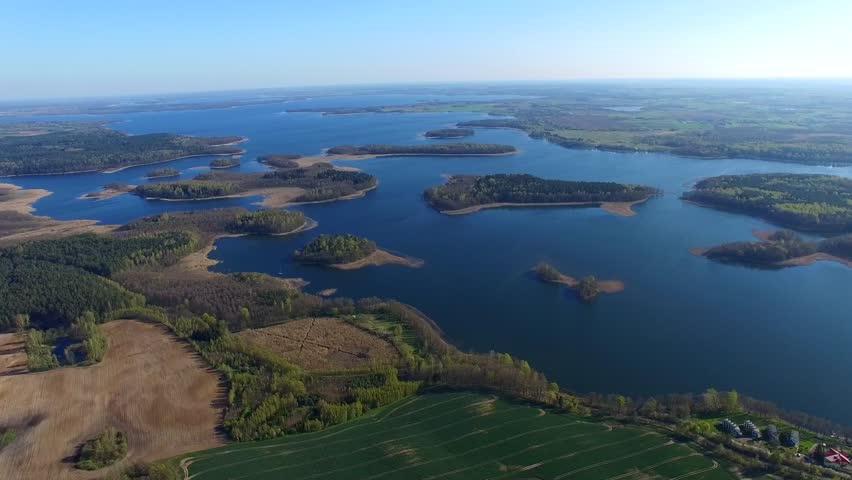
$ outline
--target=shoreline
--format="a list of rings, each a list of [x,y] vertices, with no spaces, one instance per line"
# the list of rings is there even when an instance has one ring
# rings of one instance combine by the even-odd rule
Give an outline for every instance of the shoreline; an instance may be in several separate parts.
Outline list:
[[[649,200],[653,196],[649,196],[639,200],[628,202],[556,202],[534,203],[524,203],[502,202],[470,206],[461,209],[451,210],[440,210],[440,214],[450,215],[450,216],[471,214],[485,209],[504,208],[539,207],[576,207],[599,208],[609,213],[620,216],[627,217],[635,216],[636,212],[632,210],[633,206],[641,204]]]
[[[341,264],[330,264],[329,267],[339,270],[353,270],[371,266],[380,266],[390,264],[396,264],[405,266],[411,268],[421,268],[425,263],[423,260],[410,257],[399,256],[382,249],[378,249],[366,257],[352,262]]]
[[[804,256],[796,257],[777,262],[769,263],[757,263],[726,261],[720,261],[709,258],[705,255],[712,249],[710,248],[695,247],[687,250],[692,256],[703,257],[710,261],[715,261],[719,263],[743,266],[755,268],[764,267],[784,267],[810,266],[819,261],[829,261],[838,263],[852,269],[852,260],[848,260],[834,255],[823,252],[818,252]],[[755,230],[753,234],[763,241],[759,235],[773,232],[764,232]]]
[[[132,192],[136,185],[128,185],[128,189],[118,189],[102,188],[102,191],[88,193],[75,198],[79,200],[91,200],[100,201],[128,194]]]

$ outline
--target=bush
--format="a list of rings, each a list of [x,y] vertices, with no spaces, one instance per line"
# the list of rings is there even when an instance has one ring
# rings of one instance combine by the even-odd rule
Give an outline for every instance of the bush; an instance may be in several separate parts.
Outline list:
[[[126,436],[121,432],[111,427],[98,436],[85,442],[81,448],[76,465],[77,469],[88,470],[96,470],[113,464],[124,457],[127,453],[128,446]]]

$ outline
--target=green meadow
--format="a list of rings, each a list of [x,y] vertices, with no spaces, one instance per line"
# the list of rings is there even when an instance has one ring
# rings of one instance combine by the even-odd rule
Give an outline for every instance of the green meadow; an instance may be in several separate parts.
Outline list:
[[[668,437],[648,429],[607,425],[584,418],[547,412],[532,406],[508,402],[489,396],[470,393],[441,393],[411,397],[353,421],[317,433],[293,435],[266,441],[230,445],[182,457],[181,463],[194,480],[236,479],[361,479],[368,480],[413,479],[431,480],[446,479],[568,479],[609,480],[639,478],[692,479],[732,479],[720,465],[685,445],[676,443]]]

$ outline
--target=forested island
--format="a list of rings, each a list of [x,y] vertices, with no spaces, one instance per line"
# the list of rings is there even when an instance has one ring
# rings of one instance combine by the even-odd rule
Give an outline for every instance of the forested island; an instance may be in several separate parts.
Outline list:
[[[209,165],[211,169],[225,169],[234,167],[240,165],[240,159],[233,157],[228,157],[224,158],[219,158],[212,160]]]
[[[319,163],[303,168],[277,169],[273,171],[249,173],[219,172],[203,173],[188,181],[156,183],[138,186],[133,193],[147,199],[174,200],[199,200],[238,196],[240,197],[260,195],[266,197],[265,206],[277,207],[292,203],[301,203],[353,198],[375,187],[377,183],[374,177],[366,173],[334,169],[329,163]]]
[[[838,236],[819,241],[806,241],[794,232],[787,230],[781,230],[774,232],[754,232],[760,240],[755,242],[733,242],[706,249],[697,248],[690,251],[694,254],[700,255],[712,260],[720,262],[772,268],[780,268],[792,266],[809,265],[819,260],[835,261],[846,265],[852,268],[852,234]]]
[[[165,178],[178,176],[180,175],[180,171],[174,168],[168,167],[150,170],[146,173],[145,177],[149,179]]]
[[[375,144],[360,146],[353,146],[349,145],[332,147],[326,153],[333,155],[347,155],[358,156],[362,155],[391,156],[398,155],[402,156],[413,155],[420,155],[424,156],[435,155],[500,155],[511,154],[517,151],[515,147],[510,145],[466,143],[449,143],[445,144],[413,145],[389,145]]]
[[[302,157],[298,154],[270,154],[258,157],[258,162],[263,163],[276,168],[296,168],[300,165],[295,161]]]
[[[620,292],[624,290],[624,283],[618,280],[607,280],[601,281],[597,280],[595,276],[588,276],[578,280],[564,274],[550,264],[543,262],[539,262],[532,270],[538,279],[545,282],[560,284],[565,285],[573,289],[580,300],[585,303],[593,303],[601,293],[610,294]]]
[[[436,139],[455,139],[468,137],[474,135],[474,130],[465,128],[449,128],[445,129],[429,130],[423,135],[427,138]]]
[[[658,193],[657,189],[639,185],[621,184],[609,182],[588,182],[544,179],[526,174],[497,174],[484,176],[462,175],[451,176],[445,185],[435,187],[425,190],[424,196],[429,204],[435,209],[447,214],[464,214],[471,213],[487,208],[534,206],[597,206],[616,214],[631,215],[630,206],[643,201]]]
[[[345,270],[349,270],[372,265],[381,265],[393,263],[414,267],[422,266],[422,261],[399,256],[380,249],[373,241],[352,235],[336,235],[322,234],[307,244],[301,249],[293,252],[293,258],[301,263],[322,265]]]
[[[244,139],[236,136],[216,137],[193,137],[162,133],[158,134],[128,135],[108,128],[102,124],[86,123],[38,123],[38,134],[32,134],[33,125],[21,124],[19,134],[15,134],[14,125],[6,125],[0,139],[0,176],[69,173],[102,170],[111,171],[137,165],[152,164],[185,157],[205,155],[237,155],[243,151],[235,145]]]
[[[759,216],[781,225],[799,230],[827,233],[839,233],[852,232],[852,179],[829,175],[776,173],[769,174],[729,175],[714,177],[699,181],[693,190],[682,195],[684,199],[702,205]]]

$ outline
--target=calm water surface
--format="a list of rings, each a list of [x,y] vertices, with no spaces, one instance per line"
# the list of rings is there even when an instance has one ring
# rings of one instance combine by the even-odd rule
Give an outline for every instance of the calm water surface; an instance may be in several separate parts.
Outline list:
[[[292,238],[243,237],[220,240],[212,257],[222,262],[215,269],[222,272],[257,271],[285,277],[301,277],[311,282],[308,291],[337,287],[339,295],[391,297],[412,304],[435,319],[450,339],[463,349],[504,351],[526,359],[562,385],[575,390],[639,395],[732,388],[783,405],[852,424],[852,312],[852,269],[830,262],[772,272],[718,264],[688,254],[688,248],[751,238],[751,230],[775,228],[760,220],[685,204],[677,198],[697,180],[713,175],[760,172],[820,172],[852,177],[852,168],[815,167],[748,160],[694,160],[662,155],[569,150],[507,130],[479,130],[471,141],[509,143],[522,149],[519,155],[487,158],[405,157],[348,162],[378,177],[381,186],[362,199],[298,207],[321,225],[316,229]],[[260,154],[283,152],[314,154],[332,145],[375,143],[405,144],[426,142],[421,133],[481,115],[452,113],[325,116],[318,114],[287,114],[285,108],[396,104],[443,99],[435,96],[388,96],[320,98],[307,101],[220,110],[133,114],[114,117],[64,117],[70,120],[121,120],[113,127],[129,133],[168,132],[196,135],[246,135],[242,172],[265,168],[253,160]],[[421,190],[443,182],[444,174],[522,172],[553,178],[641,183],[661,188],[666,194],[637,208],[637,217],[618,217],[597,209],[539,208],[488,210],[468,216],[443,216],[424,205]],[[102,201],[75,199],[111,180],[139,184],[150,167],[136,167],[116,173],[14,178],[9,181],[28,188],[45,188],[56,193],[37,202],[37,213],[61,219],[89,218],[115,224],[157,212],[239,205],[254,209],[254,198],[203,202],[149,202],[130,195]],[[352,233],[374,239],[380,246],[426,260],[423,269],[411,269],[394,265],[344,272],[298,265],[289,260],[289,253],[320,233]],[[532,280],[528,269],[544,259],[567,274],[625,281],[626,291],[583,305],[564,289]],[[187,179],[205,170],[209,157],[168,162]]]

